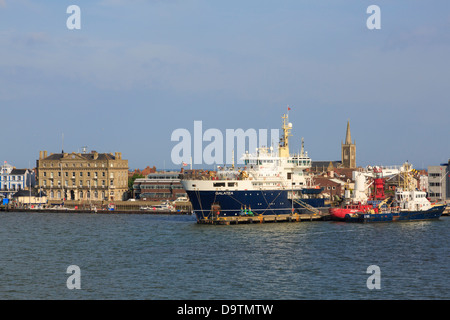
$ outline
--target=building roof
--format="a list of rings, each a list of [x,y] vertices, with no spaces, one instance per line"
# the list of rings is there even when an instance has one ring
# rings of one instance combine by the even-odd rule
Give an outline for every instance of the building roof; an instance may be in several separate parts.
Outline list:
[[[29,197],[30,195],[30,191],[28,190],[22,190],[24,189],[20,190],[14,194],[13,195],[12,197],[16,198],[17,197]],[[36,190],[32,190],[31,192],[31,196],[36,197],[46,197],[47,195],[43,192],[42,191],[38,192]]]
[[[326,171],[330,164],[335,168],[338,168],[342,166],[342,162],[340,161],[333,161],[328,160],[324,161],[312,161],[311,164],[312,170],[316,171],[319,169]]]
[[[69,154],[67,153],[58,153],[52,154],[49,156],[43,159],[44,160],[60,160],[65,157],[72,155],[80,156],[86,160],[115,160],[117,158],[113,155],[108,153],[93,153],[95,152],[88,153],[74,153],[74,152]],[[95,159],[95,155],[97,155],[97,158]]]
[[[10,174],[11,175],[24,175],[27,171],[27,169],[13,169]]]

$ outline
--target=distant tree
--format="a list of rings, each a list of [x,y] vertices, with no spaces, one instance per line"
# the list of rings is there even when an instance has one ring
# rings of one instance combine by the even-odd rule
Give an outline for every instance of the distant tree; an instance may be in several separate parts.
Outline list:
[[[144,178],[144,175],[138,173],[134,173],[136,174],[132,174],[134,175],[128,178],[128,185],[129,191],[133,191],[133,187],[134,181],[138,178]]]

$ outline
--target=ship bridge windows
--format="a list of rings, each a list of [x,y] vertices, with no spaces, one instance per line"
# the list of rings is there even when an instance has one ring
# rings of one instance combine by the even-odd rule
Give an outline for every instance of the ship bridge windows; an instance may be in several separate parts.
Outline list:
[[[225,187],[225,182],[215,182],[214,184],[213,182],[213,187]]]
[[[235,182],[228,182],[228,187],[233,187],[237,186],[237,183]]]

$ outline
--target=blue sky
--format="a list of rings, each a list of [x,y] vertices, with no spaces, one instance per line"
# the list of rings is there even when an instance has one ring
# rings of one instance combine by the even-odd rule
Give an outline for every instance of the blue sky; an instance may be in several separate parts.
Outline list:
[[[306,149],[313,160],[340,160],[340,145],[345,136],[346,121],[350,120],[352,136],[357,145],[357,165],[398,165],[408,160],[417,168],[446,162],[450,157],[450,1],[372,1],[228,0],[124,0],[60,1],[0,0],[0,102],[2,138],[0,158],[18,167],[34,166],[40,150],[56,153],[61,151],[61,137],[64,133],[64,152],[78,151],[84,146],[99,152],[122,152],[131,169],[154,165],[158,168],[178,168],[171,162],[171,150],[177,144],[169,139],[176,128],[186,128],[193,133],[194,120],[202,120],[204,129],[246,129],[279,128],[287,105],[291,105],[290,120],[294,125],[291,148],[297,151],[304,136]],[[74,3],[81,8],[81,30],[68,30],[66,8]],[[381,30],[368,30],[366,8],[373,3],[381,8]]]

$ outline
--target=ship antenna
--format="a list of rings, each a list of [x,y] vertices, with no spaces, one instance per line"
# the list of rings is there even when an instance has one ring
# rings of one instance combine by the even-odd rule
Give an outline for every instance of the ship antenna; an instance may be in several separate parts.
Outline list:
[[[234,149],[232,149],[232,167],[234,170],[235,165],[234,167]]]
[[[301,143],[302,141],[301,148],[301,156],[305,155],[304,154],[304,139],[302,136]]]

